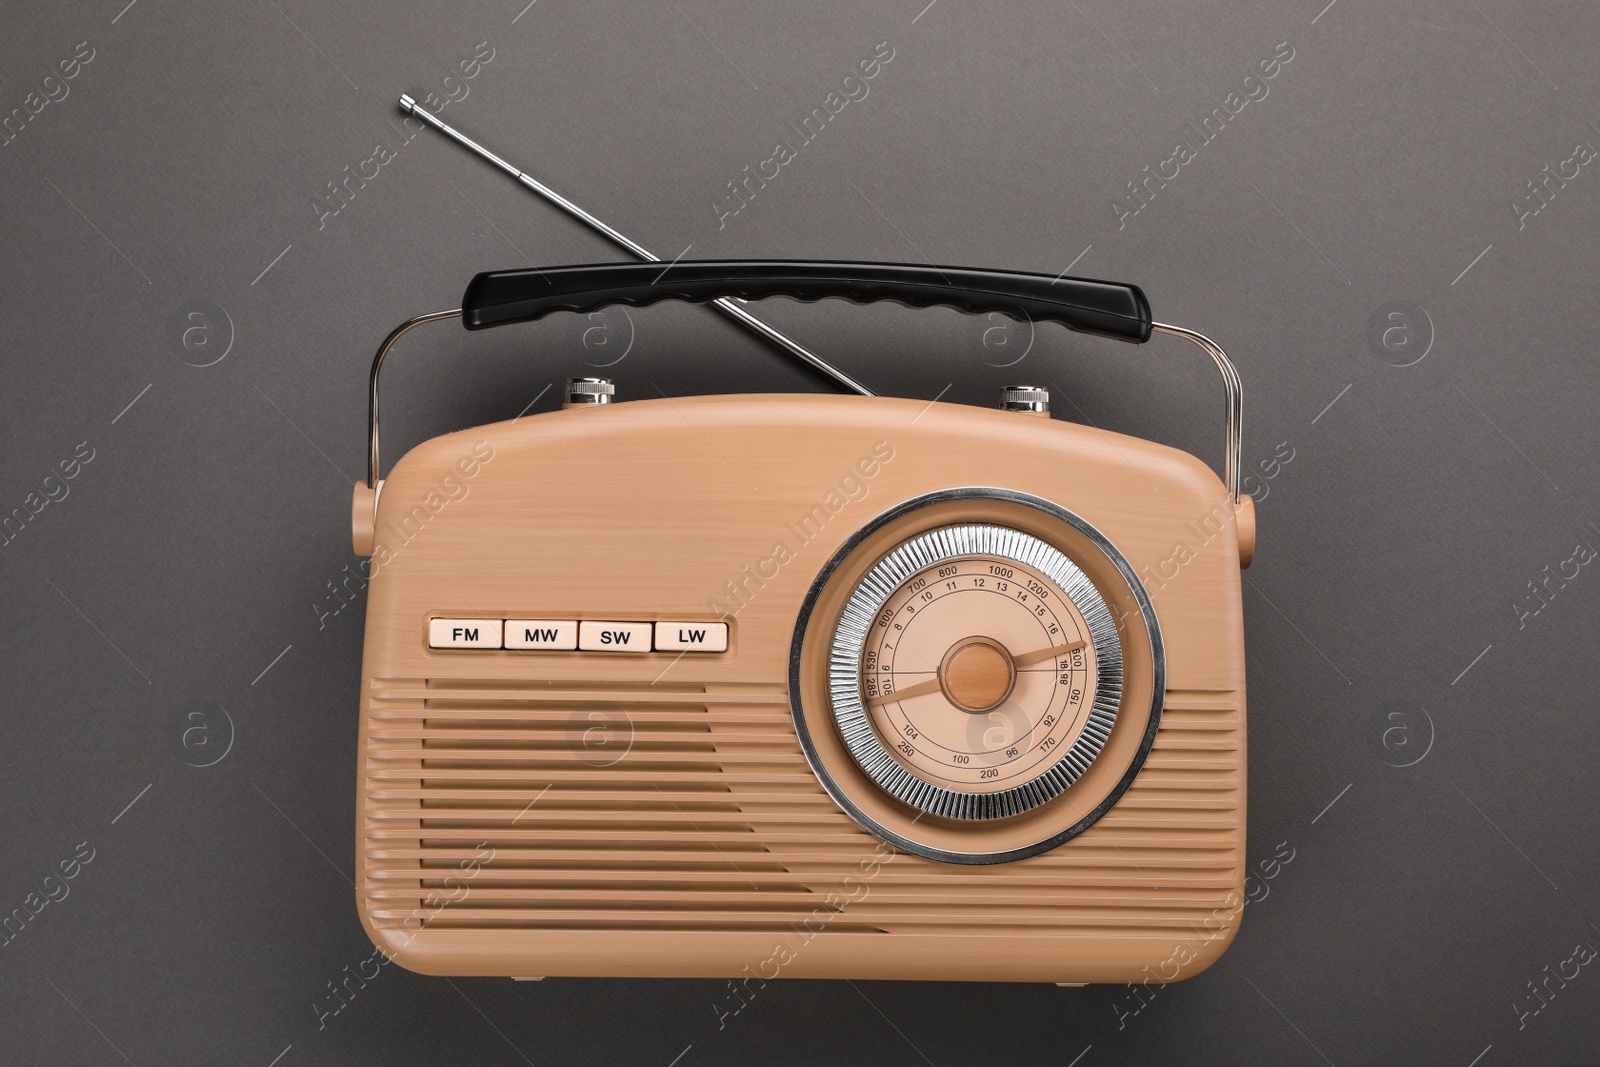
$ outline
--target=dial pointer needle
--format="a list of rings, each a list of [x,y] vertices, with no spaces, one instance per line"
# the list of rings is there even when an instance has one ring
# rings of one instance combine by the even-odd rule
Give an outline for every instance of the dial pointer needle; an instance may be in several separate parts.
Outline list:
[[[1020,668],[1051,659],[1069,652],[1084,648],[1088,642],[1081,640],[1014,657],[1013,662],[1015,667]]]
[[[899,701],[939,691],[941,684],[940,679],[936,678],[869,698],[866,702],[866,707],[873,707],[885,703]],[[1086,646],[1086,641],[1080,640],[1014,657],[1012,662],[1017,669],[1051,659]]]
[[[866,703],[866,707],[873,707],[884,703],[902,700],[939,691],[941,684],[940,678],[936,678],[901,689],[883,693],[868,699]]]

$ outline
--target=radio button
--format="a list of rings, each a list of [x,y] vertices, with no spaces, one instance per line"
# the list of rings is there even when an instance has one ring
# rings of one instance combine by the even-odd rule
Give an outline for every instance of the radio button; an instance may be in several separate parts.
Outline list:
[[[655,646],[658,651],[678,651],[715,653],[726,652],[728,645],[728,623],[723,623],[660,621],[655,624]]]
[[[636,622],[582,621],[579,625],[579,650],[592,651],[647,653],[651,651],[653,624]]]
[[[435,618],[429,621],[429,647],[435,649],[500,649],[502,645],[503,625],[501,619],[457,619]]]
[[[509,649],[571,650],[578,648],[578,623],[574,620],[533,620],[509,619],[505,622],[505,647]]]

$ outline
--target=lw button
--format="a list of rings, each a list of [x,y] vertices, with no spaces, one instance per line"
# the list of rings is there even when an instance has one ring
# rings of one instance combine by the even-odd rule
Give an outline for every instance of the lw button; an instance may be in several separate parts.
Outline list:
[[[629,653],[647,653],[651,651],[652,623],[640,623],[598,621],[582,621],[579,626],[579,650],[586,651],[622,652]]]
[[[436,649],[500,649],[502,645],[503,621],[498,619],[452,619],[436,618],[429,621],[429,647]]]
[[[689,621],[683,622],[662,621],[655,624],[655,646],[658,651],[725,652],[728,646],[728,624]]]

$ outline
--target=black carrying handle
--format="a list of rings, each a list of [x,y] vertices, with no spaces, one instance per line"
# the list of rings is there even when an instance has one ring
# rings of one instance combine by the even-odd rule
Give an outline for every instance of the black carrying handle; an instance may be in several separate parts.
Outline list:
[[[723,298],[755,299],[783,295],[807,302],[835,296],[861,303],[888,300],[915,307],[950,306],[969,313],[999,312],[1059,323],[1075,331],[1135,343],[1147,342],[1152,332],[1152,315],[1144,293],[1135,285],[1017,271],[873,262],[722,260],[533,268],[480,273],[471,280],[462,299],[462,320],[469,331],[535,320],[556,311],[587,312],[616,304],[643,306],[670,299],[704,303]]]

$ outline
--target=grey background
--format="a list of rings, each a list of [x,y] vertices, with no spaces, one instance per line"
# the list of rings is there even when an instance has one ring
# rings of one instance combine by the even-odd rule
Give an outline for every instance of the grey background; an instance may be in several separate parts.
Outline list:
[[[1592,1061],[1600,1027],[1600,974],[1586,966],[1545,1004],[1529,992],[1585,942],[1598,948],[1594,694],[1600,574],[1584,566],[1533,616],[1528,584],[1600,539],[1593,311],[1600,168],[1589,164],[1520,230],[1514,205],[1541,170],[1600,140],[1600,7],[1484,0],[1002,4],[560,3],[107,2],[8,6],[0,39],[0,113],[10,113],[83,40],[95,56],[0,154],[2,514],[11,514],[84,441],[94,457],[0,552],[6,615],[0,912],[20,907],[83,841],[94,859],[0,951],[0,1060],[33,1063],[739,1063],[1539,1063]],[[320,620],[318,605],[349,563],[349,484],[364,472],[364,378],[376,342],[403,317],[456,304],[468,276],[482,269],[620,259],[612,249],[432,133],[403,141],[395,97],[437,91],[481,41],[495,53],[442,114],[667,257],[778,256],[953,261],[1140,282],[1161,319],[1210,332],[1236,356],[1247,391],[1245,458],[1260,511],[1260,550],[1245,587],[1251,712],[1249,846],[1257,898],[1226,958],[1133,1013],[1128,989],[864,982],[776,982],[719,1030],[718,981],[433,980],[390,968],[319,1030],[315,1001],[369,953],[349,887],[362,601]],[[982,404],[1014,379],[1052,383],[1059,413],[1220,458],[1218,386],[1203,359],[1172,339],[1138,349],[1071,335],[930,310],[771,301],[761,313],[887,393]],[[388,456],[438,432],[518,414],[551,382],[601,360],[561,318],[483,336],[437,327],[403,347],[387,382]],[[634,342],[613,374],[623,396],[827,388],[702,309],[665,304],[610,323]],[[721,230],[713,205],[883,40],[895,57],[816,142]],[[1295,58],[1122,229],[1112,203],[1285,40]],[[382,141],[397,157],[319,229],[315,199]],[[1388,348],[1369,340],[1368,319],[1395,300],[1413,308]],[[187,350],[171,328],[210,302]]]

